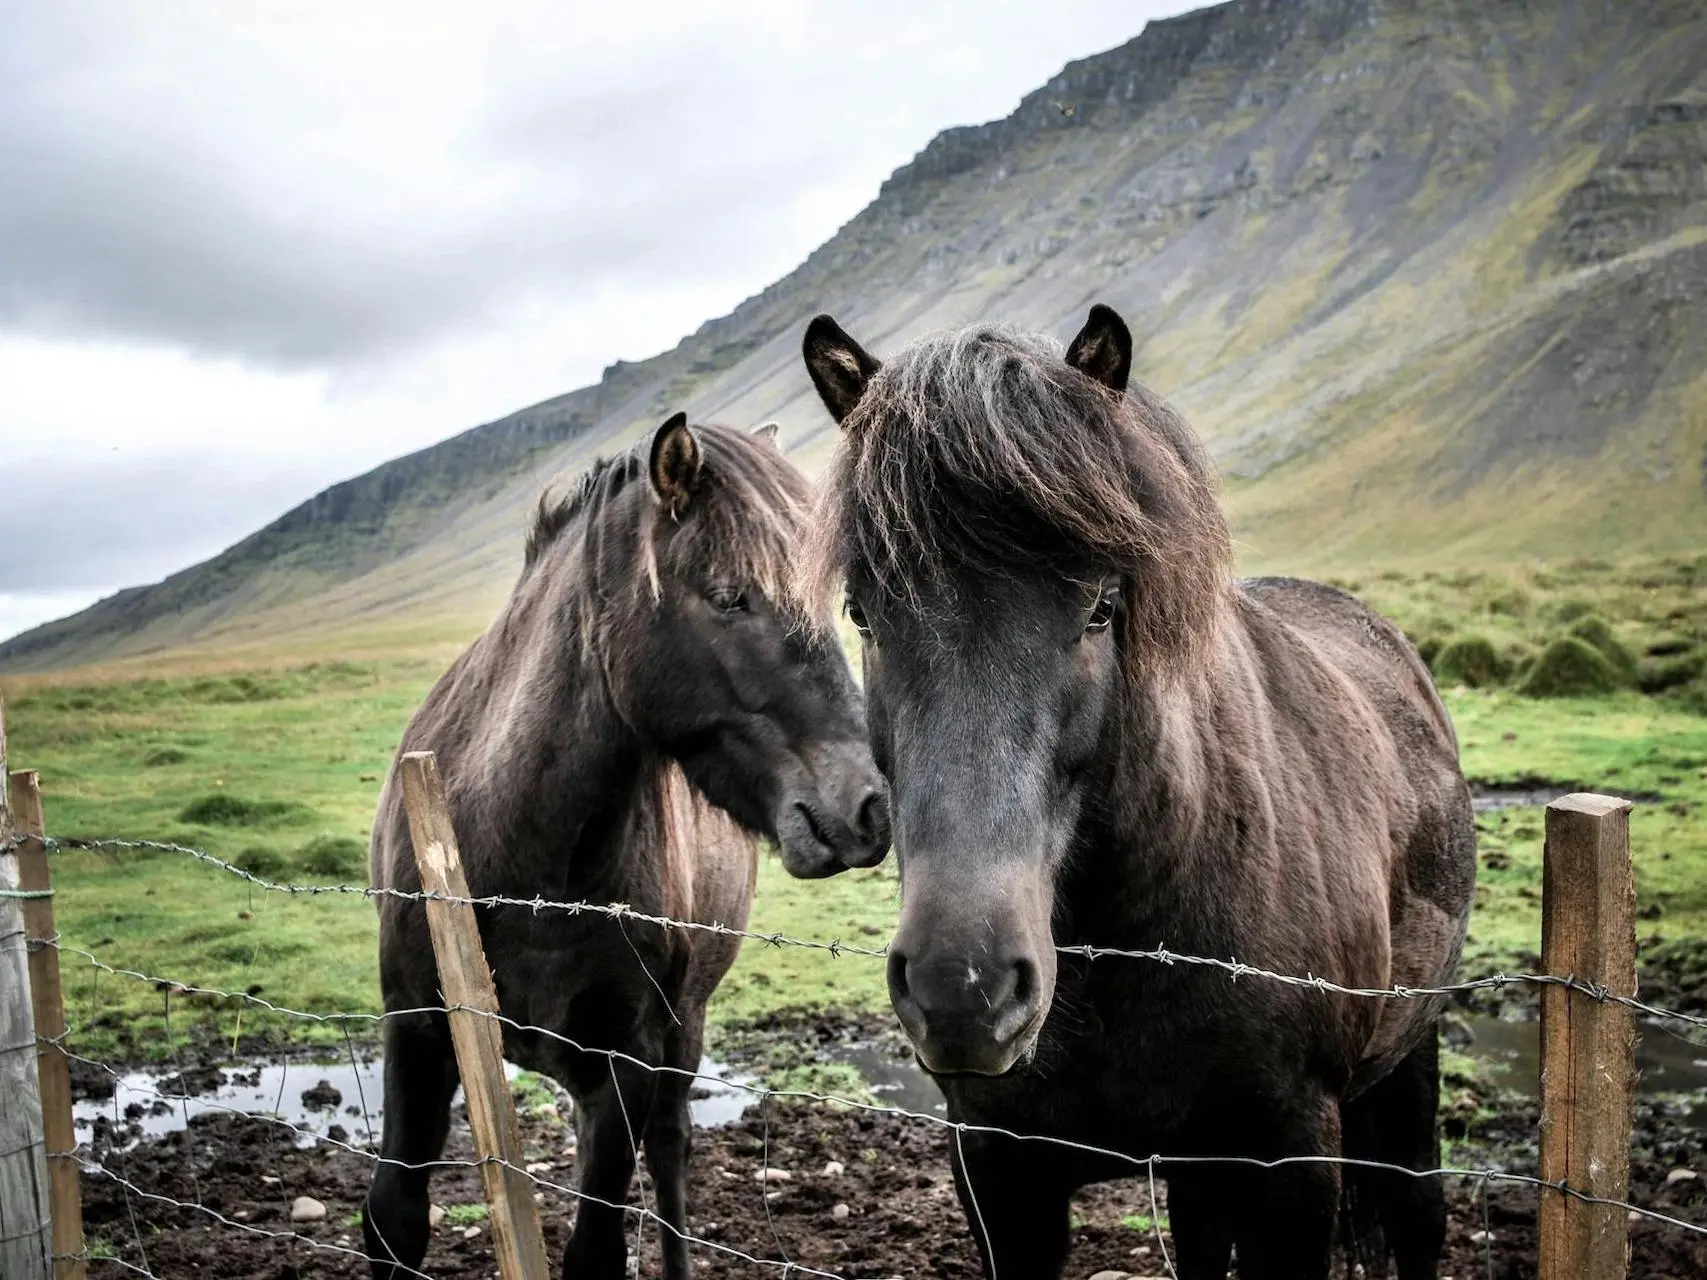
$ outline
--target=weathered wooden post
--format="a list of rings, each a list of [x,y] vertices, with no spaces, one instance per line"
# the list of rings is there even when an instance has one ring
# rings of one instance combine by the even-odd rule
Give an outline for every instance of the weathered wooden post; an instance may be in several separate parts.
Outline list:
[[[31,985],[23,910],[26,899],[20,883],[19,858],[12,846],[13,824],[4,789],[0,787],[0,1276],[10,1280],[48,1280],[51,1274],[49,1183],[43,1140],[41,1099],[37,1071],[37,1042],[31,1006]],[[5,771],[4,705],[0,705],[0,777]]]
[[[459,1069],[488,1205],[498,1263],[503,1280],[547,1280],[549,1273],[533,1186],[523,1167],[523,1154],[513,1102],[504,1071],[500,1026],[494,1017],[499,1007],[472,905],[429,898],[425,904]],[[425,892],[466,900],[469,896],[443,782],[433,752],[403,754],[400,766],[415,858]]]
[[[1631,1008],[1558,985],[1542,987],[1541,1010],[1542,1047],[1540,1177],[1592,1197],[1621,1202],[1627,1196],[1635,1085],[1635,1019]],[[1635,995],[1634,885],[1629,836],[1629,801],[1595,794],[1572,794],[1547,807],[1543,879],[1542,964],[1545,973],[1571,977],[1623,997]],[[1620,1280],[1628,1274],[1628,1210],[1543,1187],[1539,1207],[1539,1272],[1542,1280]]]
[[[32,1011],[38,1043],[37,1062],[49,1180],[54,1271],[57,1280],[83,1280],[86,1274],[78,1165],[68,1058],[61,1042],[66,1030],[54,912],[38,774],[32,769],[9,774],[9,796],[22,890],[44,895],[23,900],[23,918],[28,946]]]

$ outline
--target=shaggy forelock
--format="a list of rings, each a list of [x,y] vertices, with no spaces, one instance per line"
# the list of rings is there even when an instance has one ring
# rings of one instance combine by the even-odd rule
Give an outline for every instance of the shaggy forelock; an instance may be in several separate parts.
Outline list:
[[[803,622],[808,621],[792,570],[811,501],[805,477],[767,440],[723,426],[696,425],[692,428],[701,453],[701,472],[687,511],[677,524],[652,495],[646,475],[645,440],[624,454],[596,462],[563,499],[542,498],[528,537],[524,573],[552,572],[546,552],[559,543],[578,542],[583,556],[576,583],[590,619],[625,587],[656,601],[660,592],[659,561],[662,554],[675,570],[763,592],[779,609]],[[632,570],[627,584],[604,580],[608,570],[619,563]],[[629,503],[620,500],[629,490],[640,490]]]
[[[954,595],[970,577],[1016,571],[1070,573],[1092,568],[1120,576],[1127,590],[1130,660],[1147,669],[1179,665],[1199,650],[1213,632],[1224,598],[1231,547],[1209,463],[1190,428],[1169,407],[1140,386],[1119,397],[1066,364],[1061,346],[1047,337],[981,326],[923,338],[883,365],[844,424],[844,438],[825,480],[802,565],[803,592],[821,610],[852,571],[869,580],[887,597],[913,608]]]

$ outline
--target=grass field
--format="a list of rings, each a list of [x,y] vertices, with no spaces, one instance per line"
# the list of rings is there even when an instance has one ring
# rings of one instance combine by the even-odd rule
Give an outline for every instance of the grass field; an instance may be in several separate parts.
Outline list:
[[[1707,632],[1707,557],[1621,566],[1590,563],[1496,574],[1379,574],[1347,584],[1395,618],[1445,666],[1450,652],[1493,660],[1442,673],[1470,777],[1489,783],[1556,782],[1660,797],[1638,805],[1633,824],[1643,936],[1650,947],[1694,948],[1707,931],[1707,701],[1700,669]],[[161,676],[118,673],[4,679],[11,766],[40,769],[49,833],[64,837],[133,837],[201,848],[277,881],[364,884],[365,847],[378,790],[403,726],[445,661],[437,653],[385,661],[327,661],[271,670]],[[259,890],[217,869],[173,853],[60,851],[54,855],[57,919],[65,940],[119,967],[184,984],[255,994],[293,1009],[322,1013],[378,1009],[373,907],[357,895],[291,896]],[[341,1029],[289,1021],[156,984],[100,973],[70,953],[64,959],[70,1018],[89,1050],[167,1056],[185,1035],[342,1037]],[[1466,967],[1470,974],[1525,965],[1538,945],[1541,811],[1519,807],[1482,818],[1480,885]],[[881,961],[749,943],[713,1008],[716,1020],[741,1020],[778,1006],[880,1007],[885,1001]],[[763,863],[752,927],[799,937],[882,945],[893,927],[897,888],[890,866],[819,882],[791,881],[769,855]],[[1556,640],[1568,633],[1592,634],[1611,655],[1587,675],[1608,685],[1586,696],[1533,696],[1535,670]]]

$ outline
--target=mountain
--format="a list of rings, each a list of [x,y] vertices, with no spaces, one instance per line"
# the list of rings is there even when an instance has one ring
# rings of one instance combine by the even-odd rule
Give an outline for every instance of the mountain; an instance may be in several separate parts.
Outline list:
[[[699,420],[781,421],[783,442],[809,469],[821,465],[834,435],[798,363],[803,322],[826,309],[879,355],[923,330],[977,318],[1016,322],[1069,336],[1094,299],[1116,305],[1135,328],[1138,375],[1182,407],[1217,454],[1246,563],[1316,570],[1373,563],[1483,562],[1697,548],[1707,539],[1707,310],[1695,301],[1707,294],[1707,7],[1692,0],[1238,0],[1149,25],[1130,43],[1071,64],[999,122],[946,130],[884,184],[875,200],[788,276],[652,360],[613,365],[598,382],[336,485],[211,560],[0,645],[0,669],[39,669],[193,644],[202,648],[473,629],[507,591],[519,561],[524,512],[542,483],[634,438],[680,407]]]

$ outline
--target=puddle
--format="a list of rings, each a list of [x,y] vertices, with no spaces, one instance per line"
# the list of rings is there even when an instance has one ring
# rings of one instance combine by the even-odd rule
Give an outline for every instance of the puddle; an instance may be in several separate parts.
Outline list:
[[[1471,785],[1473,810],[1479,814],[1523,807],[1542,807],[1563,796],[1583,791],[1584,787],[1553,783],[1525,783],[1509,785],[1482,784],[1473,781]],[[1627,799],[1633,803],[1655,803],[1665,798],[1655,793],[1615,788],[1593,788],[1599,793]]]
[[[77,1100],[73,1113],[79,1142],[91,1140],[98,1120],[126,1132],[129,1145],[142,1138],[156,1138],[184,1128],[188,1120],[202,1114],[235,1112],[278,1117],[299,1131],[293,1144],[303,1149],[328,1136],[358,1146],[378,1141],[383,1113],[383,1062],[376,1058],[364,1062],[296,1060],[280,1063],[233,1063],[218,1068],[219,1087],[184,1098],[174,1070],[121,1074],[111,1098]],[[752,1080],[709,1058],[702,1061],[689,1109],[696,1127],[713,1127],[731,1123],[756,1101],[756,1095],[740,1087]],[[571,1108],[566,1094],[548,1081],[566,1115]],[[521,1070],[506,1062],[506,1076],[514,1082]]]
[[[831,1046],[825,1052],[830,1061],[853,1066],[859,1073],[867,1088],[881,1104],[911,1111],[938,1114],[946,1113],[946,1105],[939,1087],[911,1056],[898,1057],[874,1044],[856,1042]]]
[[[1707,1045],[1693,1045],[1658,1027],[1642,1025],[1636,1052],[1640,1095],[1693,1095],[1685,1121],[1694,1128],[1707,1130]],[[1461,1052],[1499,1068],[1499,1083],[1531,1098],[1539,1093],[1540,1059],[1540,1026],[1538,1021],[1509,1021],[1487,1015],[1463,1016],[1475,1039]]]

